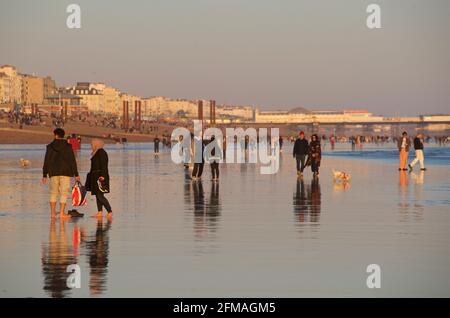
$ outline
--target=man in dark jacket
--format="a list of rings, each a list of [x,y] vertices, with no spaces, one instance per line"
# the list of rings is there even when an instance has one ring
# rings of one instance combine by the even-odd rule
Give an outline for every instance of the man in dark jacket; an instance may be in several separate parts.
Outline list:
[[[308,152],[308,142],[305,138],[304,132],[302,131],[301,131],[298,138],[296,139],[293,150],[293,156],[296,160],[297,166],[296,164],[297,170],[297,176],[301,176],[305,167],[305,159]]]
[[[64,213],[66,202],[70,188],[70,181],[71,177],[75,177],[76,181],[80,181],[75,158],[71,145],[64,139],[65,133],[63,129],[59,128],[54,130],[55,140],[47,146],[43,168],[43,174],[42,183],[47,184],[47,177],[50,177],[50,199],[51,217],[54,218],[55,216],[56,203],[59,195],[60,209],[60,219],[70,218],[70,216]]]
[[[408,165],[411,172],[413,168],[417,162],[420,162],[420,167],[422,171],[426,170],[425,166],[424,165],[424,159],[423,148],[424,150],[423,141],[423,136],[420,132],[414,139],[413,144],[414,144],[415,154],[416,156],[414,160]]]

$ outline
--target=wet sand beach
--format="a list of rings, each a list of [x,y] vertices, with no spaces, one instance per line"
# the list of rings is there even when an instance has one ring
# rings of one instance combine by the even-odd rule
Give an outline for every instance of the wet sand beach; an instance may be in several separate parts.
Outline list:
[[[261,175],[257,165],[221,164],[220,183],[211,183],[209,165],[205,166],[203,182],[188,181],[182,166],[173,164],[166,149],[158,156],[153,155],[152,144],[132,143],[125,146],[106,145],[110,160],[111,194],[107,195],[115,214],[112,223],[91,218],[96,212],[94,197],[89,196],[87,207],[78,208],[86,217],[64,222],[50,220],[48,187],[40,184],[45,145],[0,145],[0,297],[326,297],[333,296],[350,297],[450,297],[450,175],[448,149],[430,150],[436,156],[428,163],[428,171],[398,172],[394,149],[379,149],[379,155],[347,152],[349,145],[338,145],[337,153],[324,153],[319,180],[313,180],[309,168],[303,179],[296,178],[290,143],[285,144],[279,171],[276,175]],[[81,269],[81,289],[66,288],[66,266],[77,263]],[[378,264],[381,268],[381,289],[369,289],[366,285],[368,264]],[[83,180],[89,168],[89,150],[84,144],[79,159],[79,170]],[[345,186],[332,181],[332,169],[351,172],[351,182]],[[20,157],[31,160],[31,167],[23,169],[19,164]]]

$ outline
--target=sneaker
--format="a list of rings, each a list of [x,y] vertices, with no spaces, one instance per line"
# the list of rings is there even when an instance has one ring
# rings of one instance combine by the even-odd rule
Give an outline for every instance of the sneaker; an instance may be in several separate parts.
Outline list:
[[[422,171],[426,171],[428,169],[424,168],[421,168]]]
[[[79,213],[77,210],[73,209],[74,210],[69,210],[68,213],[71,217],[83,217],[84,215],[83,213]]]

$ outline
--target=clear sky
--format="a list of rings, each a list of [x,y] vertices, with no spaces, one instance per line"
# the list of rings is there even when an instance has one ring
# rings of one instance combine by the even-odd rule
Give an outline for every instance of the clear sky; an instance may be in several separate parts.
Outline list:
[[[216,99],[219,104],[223,103],[259,106],[263,109],[288,109],[300,106],[313,109],[326,108],[365,108],[377,114],[390,115],[413,115],[427,113],[450,113],[450,1],[446,0],[309,0],[177,0],[131,0],[125,1],[103,0],[0,0],[0,64],[13,64],[22,72],[53,76],[59,85],[72,85],[79,81],[93,81],[104,82],[129,93],[144,96],[162,95],[177,98],[195,98]],[[71,3],[80,4],[82,12],[82,28],[77,31],[66,28],[66,6]],[[382,29],[371,30],[366,27],[366,6],[374,2],[381,6]]]

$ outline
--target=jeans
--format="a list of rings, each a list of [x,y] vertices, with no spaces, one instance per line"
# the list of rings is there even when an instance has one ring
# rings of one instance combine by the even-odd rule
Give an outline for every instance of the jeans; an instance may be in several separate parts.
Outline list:
[[[108,213],[111,213],[112,211],[111,207],[109,203],[109,202],[104,195],[104,193],[97,193],[96,195],[96,199],[97,207],[99,212],[103,210],[102,209],[104,206]]]
[[[214,161],[210,164],[211,166],[211,171],[212,177],[213,179],[217,178],[218,180],[219,176],[219,163]]]
[[[194,163],[193,174],[192,172],[192,177],[196,177],[200,178],[202,175],[203,171],[204,163]]]
[[[296,160],[296,163],[297,171],[303,172],[303,171],[305,167],[305,161],[306,155],[297,155],[295,156]]]
[[[319,171],[320,162],[316,160],[311,160],[311,169],[313,173],[318,173]]]

